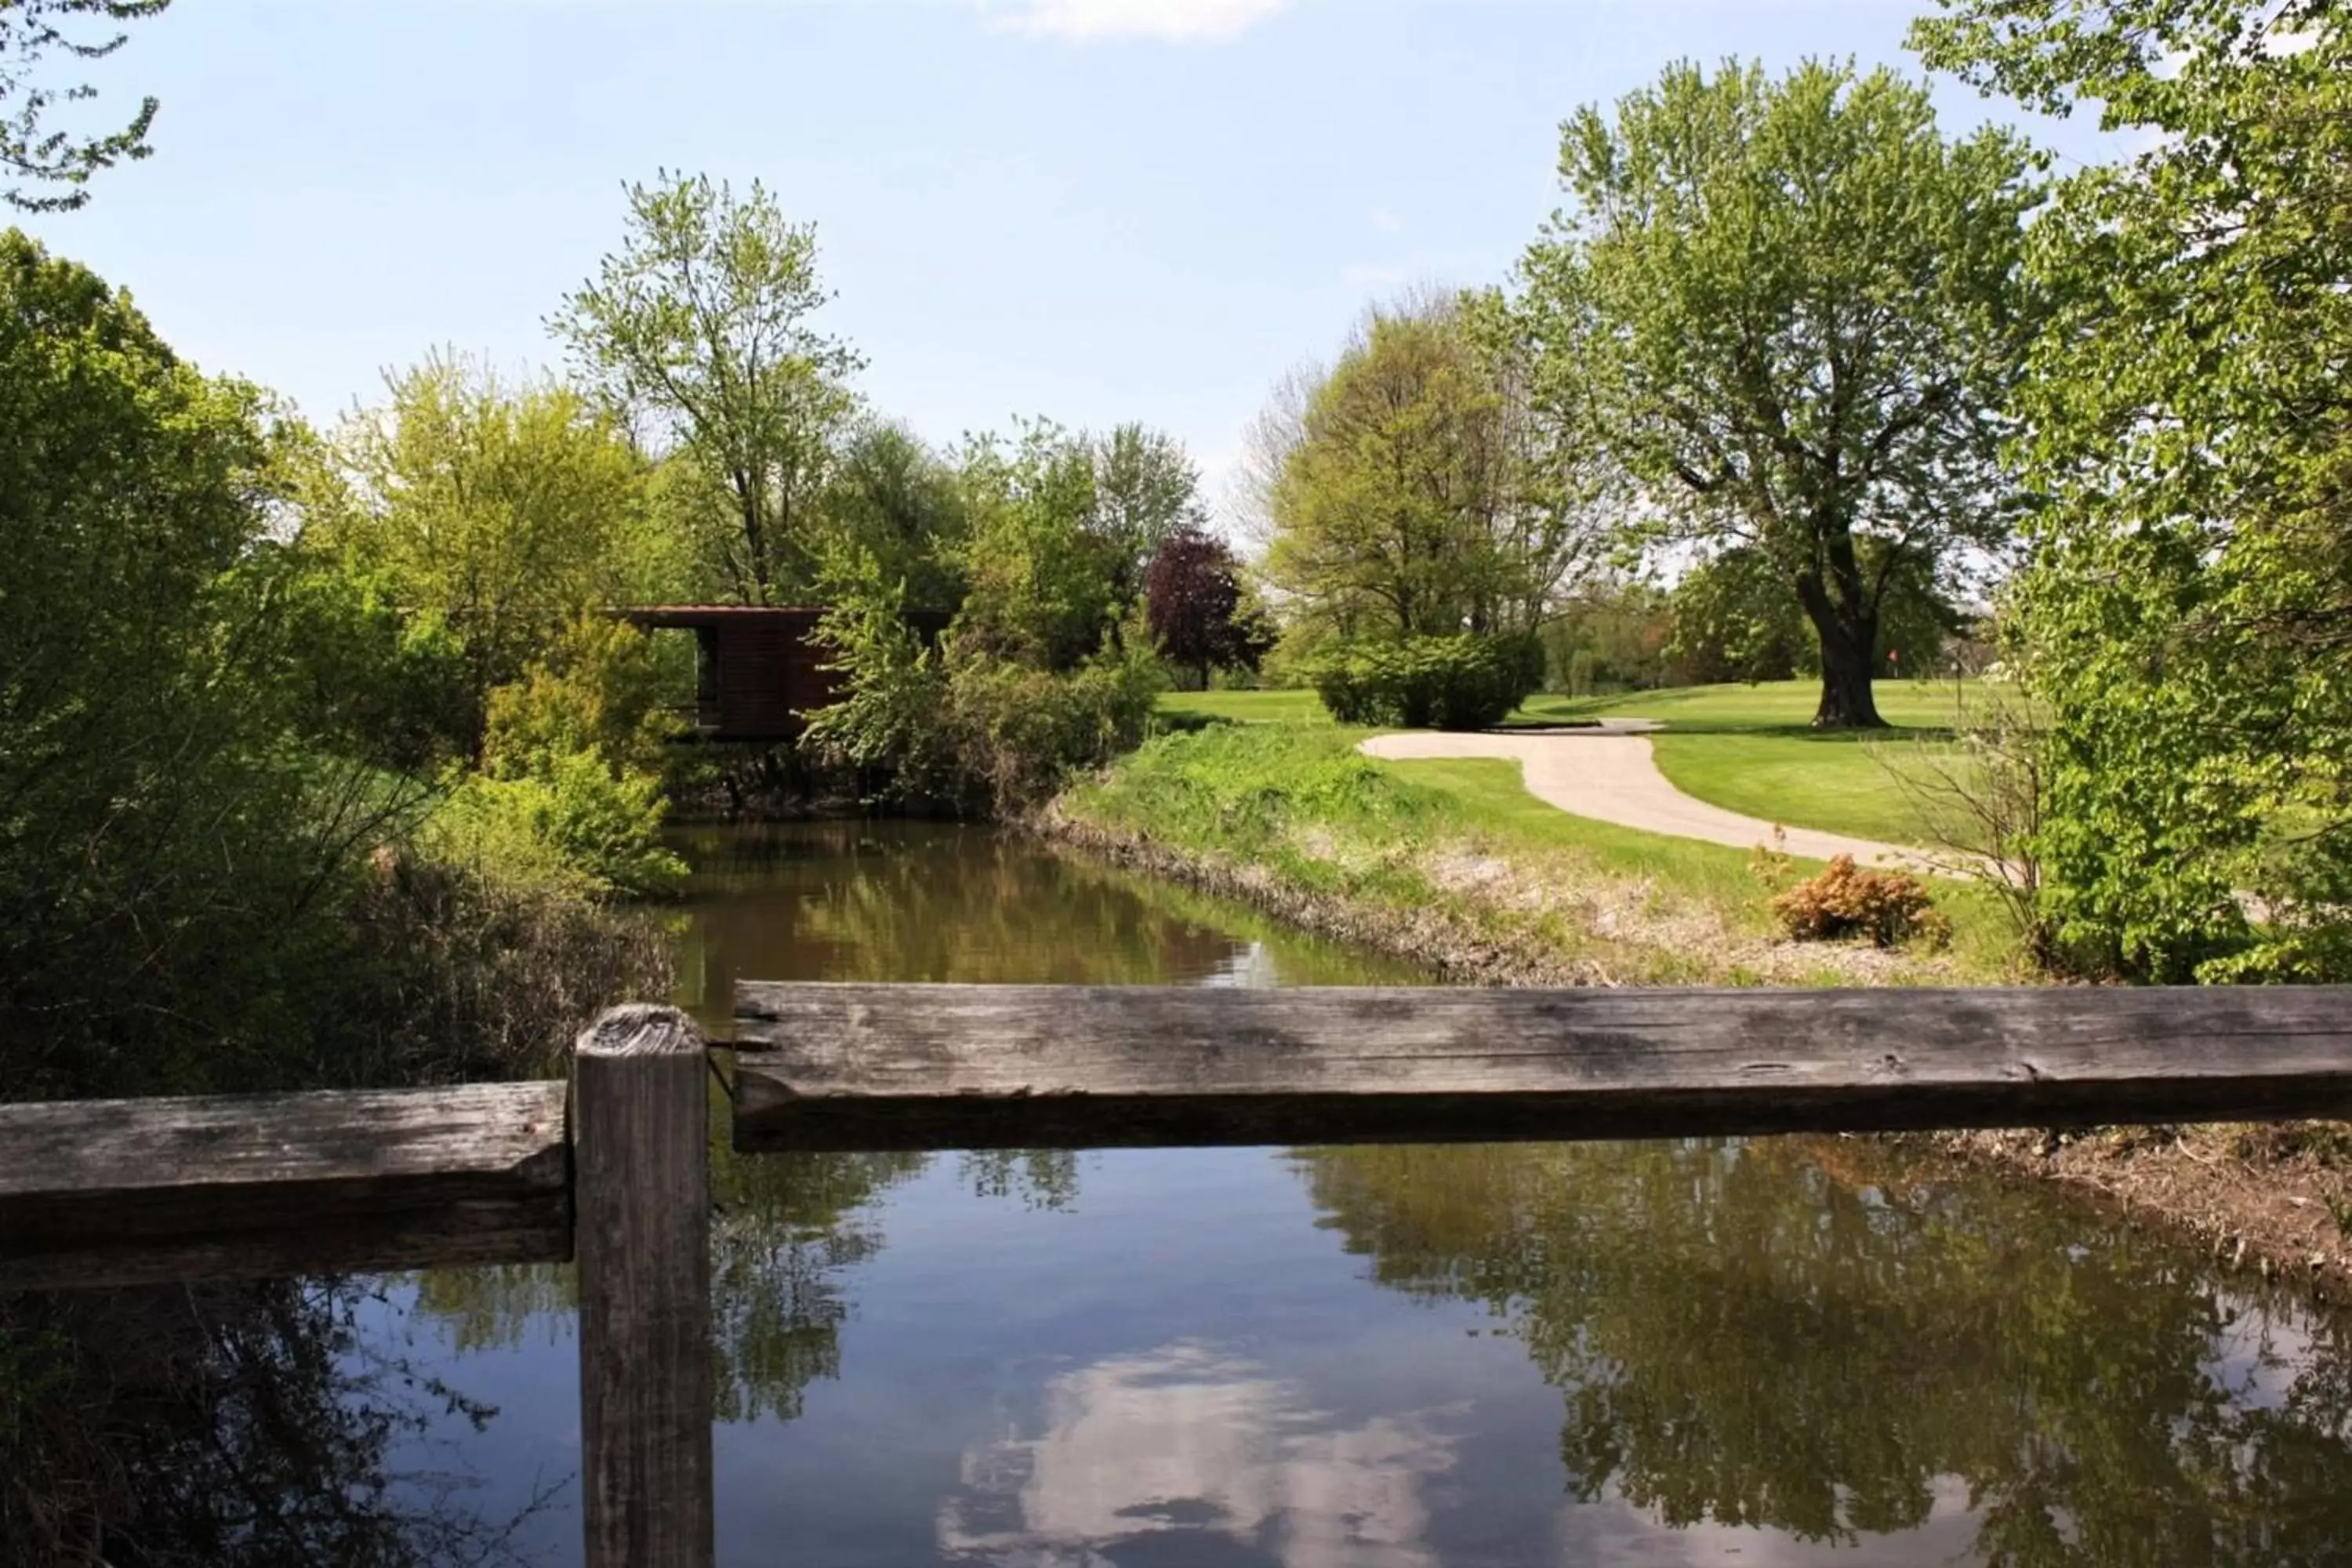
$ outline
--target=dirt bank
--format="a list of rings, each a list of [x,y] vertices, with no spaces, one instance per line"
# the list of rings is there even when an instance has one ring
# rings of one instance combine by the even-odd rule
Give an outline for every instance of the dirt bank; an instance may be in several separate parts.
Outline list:
[[[2000,1172],[2049,1181],[2116,1205],[2128,1215],[2190,1237],[2225,1263],[2306,1287],[2316,1300],[2352,1304],[2352,1124],[2312,1121],[2283,1124],[1963,1132],[1909,1137],[1894,1141]]]
[[[1607,983],[1596,967],[1564,959],[1533,937],[1520,940],[1480,929],[1465,920],[1433,909],[1403,913],[1343,898],[1307,892],[1286,884],[1256,867],[1232,867],[1166,847],[1132,834],[1078,820],[1050,805],[1024,823],[1024,829],[1046,839],[1141,873],[1250,904],[1301,930],[1431,968],[1446,983],[1464,984],[1561,986]]]

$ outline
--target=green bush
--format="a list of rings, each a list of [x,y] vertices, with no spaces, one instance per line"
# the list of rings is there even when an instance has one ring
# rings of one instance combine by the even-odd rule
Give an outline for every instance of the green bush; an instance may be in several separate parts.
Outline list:
[[[529,771],[507,777],[470,775],[450,795],[429,826],[426,841],[435,857],[467,868],[495,884],[562,891],[591,897],[610,893],[642,895],[665,891],[683,878],[687,867],[660,842],[667,805],[657,776],[637,773],[617,773],[593,751],[567,750],[539,753]]]
[[[1335,719],[1343,723],[1462,731],[1489,728],[1498,723],[1541,685],[1545,658],[1539,640],[1531,635],[1462,635],[1350,644],[1324,658],[1314,672],[1314,687]]]
[[[887,775],[883,794],[903,805],[1009,816],[1036,805],[1056,791],[1073,772],[1098,766],[1141,742],[1165,679],[1139,623],[1066,669],[1001,653],[1001,641],[963,616],[940,642],[927,647],[907,624],[894,586],[879,581],[871,559],[845,562],[828,587],[833,602],[820,631],[844,679],[837,701],[814,716],[800,743],[808,755],[823,763]]]
[[[583,613],[568,623],[518,681],[494,689],[488,695],[482,761],[484,771],[496,777],[513,777],[534,771],[536,758],[564,752],[593,752],[622,774],[658,774],[665,762],[666,742],[678,723],[662,706],[666,673],[649,638],[624,622]]]

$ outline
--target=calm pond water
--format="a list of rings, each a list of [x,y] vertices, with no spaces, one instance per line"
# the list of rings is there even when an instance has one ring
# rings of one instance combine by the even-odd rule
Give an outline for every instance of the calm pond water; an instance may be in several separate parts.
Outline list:
[[[1862,1142],[1651,1144],[911,1157],[721,1157],[718,1228],[719,1546],[724,1563],[1433,1568],[1440,1564],[2338,1564],[2352,1563],[2352,1361],[2343,1322],[2216,1272],[2199,1256],[2041,1194],[1908,1171]],[[284,1394],[219,1418],[245,1435],[299,1428],[310,1460],[264,1469],[256,1500],[275,1509],[331,1481],[347,1504],[291,1517],[286,1561],[577,1561],[576,1412],[570,1274],[553,1268],[454,1271],[301,1297],[328,1355],[289,1358]],[[1254,984],[1410,980],[1396,968],[1284,933],[1241,911],[969,829],[838,824],[692,836],[699,875],[681,936],[688,1001],[716,1021],[733,976]]]

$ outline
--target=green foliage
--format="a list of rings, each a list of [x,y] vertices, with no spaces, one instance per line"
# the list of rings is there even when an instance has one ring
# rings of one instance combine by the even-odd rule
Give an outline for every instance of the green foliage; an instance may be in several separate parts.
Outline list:
[[[1542,683],[1543,645],[1530,634],[1512,636],[1422,637],[1397,642],[1361,642],[1348,645],[1327,658],[1314,677],[1316,689],[1333,717],[1341,723],[1458,730],[1481,730],[1498,724]]]
[[[970,533],[960,557],[970,592],[958,624],[962,640],[991,658],[1068,671],[1093,653],[1127,607],[1120,595],[1120,546],[1095,526],[1100,500],[1091,444],[1042,420],[1019,426],[1019,440],[1008,446],[991,436],[974,439],[965,451],[959,477],[971,513]]]
[[[1199,474],[1181,443],[1166,434],[1130,421],[1087,443],[1094,471],[1095,503],[1089,530],[1109,552],[1112,598],[1122,615],[1133,605],[1143,592],[1147,565],[1169,540],[1184,531],[1199,531],[1207,525],[1207,514],[1199,499]]]
[[[34,69],[52,49],[85,61],[111,55],[129,37],[82,35],[73,22],[87,16],[115,22],[145,18],[163,11],[171,0],[10,0],[0,7],[0,169],[13,179],[0,189],[0,201],[20,211],[72,211],[89,201],[88,183],[95,174],[124,159],[142,160],[152,151],[146,139],[160,105],[150,96],[122,129],[95,136],[50,127],[46,121],[58,102],[94,99],[97,90],[84,84],[60,90],[37,80]],[[64,187],[54,194],[43,194],[39,185]]]
[[[1697,685],[1786,679],[1808,664],[1813,639],[1801,606],[1788,591],[1784,578],[1762,551],[1736,547],[1695,566],[1675,584],[1670,598],[1673,631],[1666,650],[1682,679]]]
[[[474,700],[465,643],[438,614],[404,612],[390,577],[346,569],[307,550],[269,545],[258,548],[235,569],[267,609],[293,714],[307,742],[395,774],[428,774],[453,759],[468,732]]]
[[[729,527],[699,530],[730,590],[745,604],[786,603],[814,578],[817,543],[816,512],[838,439],[856,408],[846,381],[863,363],[852,349],[815,330],[809,320],[830,298],[817,278],[814,226],[791,224],[759,182],[740,201],[729,184],[663,173],[652,185],[628,185],[628,230],[621,249],[603,258],[596,277],[567,298],[550,325],[569,344],[575,365],[612,406],[651,420],[668,438],[686,472],[678,498],[719,498]]]
[[[1681,681],[1696,684],[1775,680],[1820,672],[1819,642],[1782,575],[1760,550],[1739,545],[1705,561],[1685,574],[1672,592],[1674,635],[1668,649]],[[1887,542],[1867,537],[1856,542],[1860,567],[1882,584],[1869,667],[1874,679],[1910,672],[1927,674],[1940,667],[1945,646],[1959,630],[1962,618],[1937,590],[1931,564],[1914,555],[1889,562]]]
[[[457,857],[492,865],[523,879],[542,881],[577,876],[586,892],[641,895],[667,889],[683,878],[686,867],[660,840],[667,810],[660,771],[666,738],[674,726],[659,707],[663,674],[645,637],[622,622],[584,615],[573,621],[518,683],[492,691],[480,775],[463,781],[443,810],[443,830]]]
[[[988,804],[1001,815],[1039,804],[1059,788],[1071,773],[1101,766],[1141,742],[1163,682],[1156,662],[1137,637],[1124,652],[1108,647],[1068,673],[1047,671],[983,656],[949,658],[949,720],[962,773],[985,788]]]
[[[907,608],[950,614],[961,605],[966,590],[961,557],[969,526],[968,509],[958,474],[901,426],[877,423],[860,429],[836,454],[822,503],[826,538],[818,553],[861,552],[874,559],[884,582],[901,584]]]
[[[646,636],[616,618],[583,614],[572,619],[517,682],[491,692],[482,763],[494,778],[527,774],[539,756],[565,752],[593,752],[617,771],[658,773],[676,721],[662,709],[666,675]]]
[[[619,772],[592,750],[552,750],[532,754],[526,767],[505,774],[469,774],[458,782],[436,810],[422,841],[435,857],[478,875],[489,883],[591,896],[613,893],[641,895],[668,890],[682,879],[688,868],[660,842],[667,805],[657,775]]]
[[[258,570],[236,570],[262,539],[277,452],[254,388],[205,378],[173,356],[126,299],[90,273],[11,231],[0,234],[0,429],[38,435],[0,446],[0,1094],[109,1080],[118,1093],[196,1077],[206,1051],[231,1061],[285,1025],[273,1003],[319,956],[315,914],[334,879],[336,826],[312,811],[314,792],[332,788],[292,752]]]
[[[2352,16],[2325,0],[2260,5],[2221,0],[1954,0],[1916,31],[1928,61],[2042,110],[2065,111],[2095,100],[2106,128],[2139,133],[2145,152],[2069,177],[2034,236],[2032,264],[2054,307],[2019,401],[2031,430],[2019,449],[2046,501],[2035,522],[2036,560],[2016,592],[2011,630],[2048,724],[2041,842],[2061,942],[2083,967],[2153,980],[2347,977],[2352,944],[2344,892],[2352,880],[2352,648],[2340,633],[2352,602],[2352,400],[2343,372],[2352,340]]]
[[[360,570],[310,540],[286,544],[276,501],[321,477],[316,450],[241,383],[208,380],[177,360],[121,294],[13,232],[0,237],[0,428],[37,436],[0,445],[0,1098],[279,1088],[514,1070],[517,1028],[440,1038],[419,1020],[446,1018],[485,970],[532,969],[551,990],[604,1000],[658,974],[659,962],[620,962],[636,939],[573,886],[502,887],[474,867],[436,867],[431,879],[385,878],[426,811],[431,774],[452,749],[448,710],[471,700],[467,649],[440,616],[404,614],[394,571]],[[614,822],[650,803],[567,774],[551,778],[532,825],[552,843],[602,851]],[[371,938],[397,925],[407,938],[463,914],[482,937],[446,931],[447,963],[425,969]],[[550,973],[593,946],[600,964],[583,973]]]
[[[1271,497],[1275,535],[1265,562],[1268,578],[1293,599],[1294,615],[1344,639],[1531,630],[1544,618],[1552,592],[1586,552],[1591,540],[1577,465],[1546,444],[1521,395],[1516,368],[1470,330],[1461,306],[1452,303],[1373,314],[1365,330],[1308,397],[1294,446],[1284,455]]]
[[[449,637],[462,651],[467,677],[465,705],[446,716],[444,740],[467,754],[478,750],[491,689],[517,680],[529,662],[583,608],[638,598],[677,580],[683,569],[648,514],[646,468],[620,428],[571,389],[550,382],[510,388],[487,368],[438,355],[388,382],[389,403],[352,416],[301,469],[302,543],[328,556],[342,571],[392,596],[426,635]]]
[[[840,698],[812,720],[803,744],[820,756],[885,778],[884,792],[904,803],[1010,816],[1043,801],[1074,772],[1099,765],[1141,740],[1162,680],[1143,637],[1106,644],[1067,668],[1056,668],[1044,658],[1049,639],[1007,635],[1052,622],[1050,602],[1035,593],[1041,563],[1018,556],[1007,533],[992,532],[989,570],[975,572],[973,595],[944,639],[928,647],[906,621],[898,591],[870,556],[848,556],[827,577],[829,608],[821,628],[844,678]],[[1042,542],[1049,574],[1059,541],[1049,533]]]
[[[1815,628],[1824,672],[1818,721],[1830,728],[1876,724],[1868,669],[1894,563],[1913,558],[1942,568],[1968,547],[1997,551],[2011,532],[2011,492],[1996,454],[2033,310],[2022,285],[2023,216],[2039,200],[2025,149],[2012,133],[1989,128],[1955,142],[1938,134],[1927,91],[1893,75],[1811,63],[1773,82],[1757,67],[1727,64],[1713,75],[1684,63],[1618,105],[1613,120],[1588,107],[1564,129],[1560,173],[1574,199],[1524,259],[1524,296],[1505,324],[1535,357],[1537,401],[1622,463],[1656,510],[1633,538],[1751,546],[1769,560]],[[1874,536],[1889,542],[1875,572],[1866,566],[1859,542]]]
[[[1542,633],[1547,653],[1547,687],[1575,697],[1678,684],[1681,673],[1666,651],[1675,624],[1664,592],[1637,578],[1610,574],[1580,584]]]

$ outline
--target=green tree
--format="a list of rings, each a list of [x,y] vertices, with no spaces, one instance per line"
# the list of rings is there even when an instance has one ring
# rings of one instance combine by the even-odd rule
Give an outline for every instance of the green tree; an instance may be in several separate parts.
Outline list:
[[[151,154],[147,137],[160,104],[150,96],[121,130],[95,134],[53,128],[47,121],[59,102],[89,101],[98,94],[85,83],[62,90],[37,83],[34,71],[52,50],[83,61],[110,56],[128,41],[127,32],[96,37],[82,35],[78,25],[89,16],[113,22],[143,19],[165,10],[171,0],[0,0],[0,170],[13,178],[0,188],[0,201],[22,211],[55,211],[78,209],[89,201],[88,183],[99,170]]]
[[[1588,107],[1564,127],[1559,172],[1574,200],[1526,256],[1516,325],[1538,357],[1539,398],[1563,419],[1580,425],[1624,466],[1647,500],[1635,537],[1756,548],[1775,564],[1817,634],[1823,686],[1815,722],[1826,729],[1878,725],[1869,668],[1893,563],[1915,557],[1944,566],[2009,540],[2015,509],[1997,454],[2032,316],[2022,285],[2023,218],[2039,198],[2029,153],[2013,133],[1990,128],[1956,142],[1938,133],[1927,91],[1889,73],[1809,63],[1778,82],[1735,62],[1714,74],[1680,63],[1608,117]],[[1875,574],[1866,568],[1860,541],[1875,535],[1892,543]]]
[[[1704,682],[1780,679],[1820,671],[1818,647],[1800,606],[1769,557],[1750,546],[1734,546],[1695,566],[1676,584],[1671,596],[1675,632],[1668,650],[1688,681]],[[1869,668],[1874,679],[1937,669],[1946,644],[1960,627],[1961,616],[1937,590],[1932,564],[1914,555],[1885,559],[1892,547],[1885,539],[1866,537],[1858,542],[1859,564],[1873,579],[1884,582]]]
[[[1109,539],[1096,525],[1101,502],[1094,443],[1047,421],[1020,423],[1013,442],[987,435],[969,442],[958,475],[971,521],[960,557],[970,589],[958,626],[966,644],[999,658],[1066,672],[1096,652],[1125,607],[1120,587],[1120,565],[1125,542]]]
[[[1091,442],[1095,468],[1095,505],[1091,527],[1109,552],[1112,594],[1122,614],[1140,598],[1149,564],[1165,542],[1180,531],[1205,528],[1208,517],[1198,498],[1199,473],[1181,444],[1168,435],[1130,421]]]
[[[1953,0],[1914,35],[1928,63],[2053,113],[2096,102],[2105,127],[2141,136],[2145,152],[2069,177],[2034,234],[2033,264],[2054,302],[2019,404],[2031,429],[2020,450],[2047,504],[2035,521],[2036,560],[2016,591],[2011,627],[2048,723],[2042,852],[2059,933],[2080,963],[2151,979],[2344,978],[2352,966],[2352,17],[2336,0]],[[2248,930],[2246,893],[2269,915],[2260,932]]]
[[[1401,637],[1532,630],[1546,615],[1554,591],[1582,557],[1591,536],[1579,496],[1533,440],[1533,427],[1505,364],[1482,346],[1456,301],[1442,300],[1377,311],[1307,402],[1271,495],[1274,531],[1266,563],[1268,580],[1288,598],[1294,616],[1342,637]]]
[[[907,623],[910,577],[849,535],[827,560],[821,589],[829,609],[822,628],[845,677],[840,700],[813,721],[803,744],[822,757],[885,777],[883,792],[906,802],[1000,814],[1035,805],[1074,768],[1096,765],[1138,742],[1160,680],[1145,636],[1117,636],[1129,607],[1118,583],[1129,542],[1119,526],[1107,524],[1097,458],[1112,447],[1041,421],[1021,423],[1014,441],[986,436],[969,440],[954,479],[965,531],[946,555],[965,591],[946,636],[929,643]]]
[[[461,651],[467,677],[460,707],[443,720],[451,742],[468,753],[477,750],[492,689],[515,681],[571,618],[585,608],[646,596],[683,572],[673,542],[656,530],[647,506],[646,466],[609,417],[570,387],[549,382],[510,386],[479,364],[440,354],[389,381],[389,402],[349,416],[309,468],[301,494],[304,543],[334,558],[344,570],[382,580],[421,634],[439,626]]]
[[[726,498],[735,526],[719,553],[723,574],[742,602],[767,605],[808,584],[814,572],[814,515],[834,450],[857,405],[846,384],[863,363],[848,346],[816,331],[809,320],[830,298],[818,280],[814,226],[790,224],[766,189],[756,182],[740,201],[727,183],[663,174],[653,185],[628,185],[629,224],[623,247],[604,258],[596,277],[565,300],[550,325],[568,344],[578,370],[616,407],[648,420]]]
[[[1751,547],[1735,547],[1693,567],[1676,583],[1670,596],[1674,636],[1666,649],[1687,680],[1696,683],[1790,679],[1808,660],[1809,630],[1802,612],[1768,556]]]
[[[959,607],[967,590],[959,557],[968,531],[969,511],[956,472],[901,425],[877,422],[859,430],[839,450],[822,502],[827,550],[850,547],[871,554],[884,581],[902,585],[907,609],[950,613]]]
[[[247,384],[207,378],[175,356],[121,293],[14,230],[0,232],[0,1092],[68,1092],[103,1081],[119,1093],[192,1080],[267,1044],[273,1007],[318,931],[310,922],[337,859],[309,800],[311,782],[289,750],[263,546],[279,457],[262,395]]]
[[[1674,630],[1674,618],[1667,593],[1637,576],[1612,572],[1582,584],[1564,601],[1559,616],[1544,629],[1551,689],[1581,697],[1630,689],[1643,689],[1680,683],[1666,650]]]

